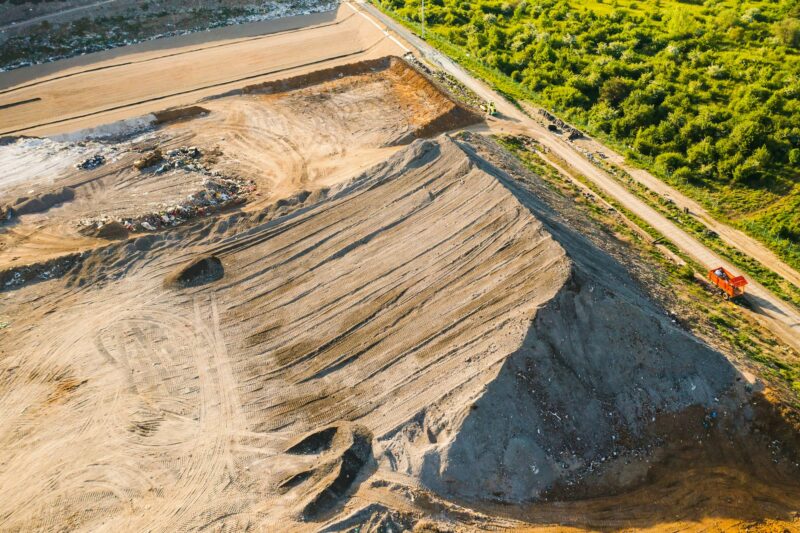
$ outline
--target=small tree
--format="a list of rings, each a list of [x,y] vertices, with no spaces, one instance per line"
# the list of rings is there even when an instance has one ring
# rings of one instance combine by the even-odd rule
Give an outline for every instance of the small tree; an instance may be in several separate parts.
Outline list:
[[[620,103],[622,103],[631,91],[631,85],[629,81],[624,78],[618,77],[613,77],[604,82],[600,90],[600,100],[607,103],[613,107],[618,107]]]
[[[775,35],[782,44],[788,47],[795,48],[800,48],[800,20],[793,18],[786,18],[776,23],[773,27],[773,31]]]

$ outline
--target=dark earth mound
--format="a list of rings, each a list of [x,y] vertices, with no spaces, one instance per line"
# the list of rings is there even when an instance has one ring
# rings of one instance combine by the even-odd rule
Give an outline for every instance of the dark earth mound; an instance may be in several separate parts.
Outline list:
[[[224,274],[224,268],[220,259],[215,256],[208,256],[194,260],[188,265],[167,277],[166,284],[169,286],[175,286],[187,288],[200,286],[221,279]]]

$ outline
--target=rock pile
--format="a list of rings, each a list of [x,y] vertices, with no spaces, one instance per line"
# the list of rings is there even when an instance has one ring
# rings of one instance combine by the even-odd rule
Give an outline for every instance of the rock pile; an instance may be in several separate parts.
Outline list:
[[[552,123],[552,126],[567,133],[568,140],[580,139],[585,137],[581,131],[560,119],[544,109],[540,109],[539,114]]]
[[[106,160],[104,156],[99,154],[97,154],[84,160],[76,165],[77,168],[85,170],[92,170],[104,164]]]

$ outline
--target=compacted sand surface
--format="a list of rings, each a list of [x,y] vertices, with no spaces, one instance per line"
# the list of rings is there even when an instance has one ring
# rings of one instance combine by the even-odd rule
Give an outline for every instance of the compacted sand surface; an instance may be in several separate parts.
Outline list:
[[[400,146],[429,131],[440,131],[476,120],[473,115],[457,106],[402,60],[385,58],[322,71],[310,80],[306,75],[281,82],[260,84],[188,107],[153,115],[152,123],[163,122],[157,131],[133,129],[123,142],[107,141],[128,132],[120,125],[81,132],[85,136],[104,135],[105,142],[81,140],[78,144],[63,139],[79,139],[80,135],[61,135],[57,139],[21,139],[0,147],[0,208],[69,188],[75,198],[69,202],[56,202],[7,224],[0,236],[0,267],[19,266],[107,244],[82,230],[81,223],[106,217],[123,220],[147,213],[162,213],[199,191],[209,178],[234,178],[248,184],[247,209],[257,209],[299,192],[319,190],[343,181],[394,153]],[[100,154],[107,162],[90,170],[75,168],[78,163]],[[134,164],[158,149],[164,157],[142,170]],[[183,148],[196,148],[195,156],[168,153]]]
[[[738,371],[726,357],[687,333],[644,293],[627,269],[585,237],[520,178],[524,174],[496,144],[475,134],[441,133],[479,120],[402,61],[387,58],[240,89],[197,103],[201,110],[172,112],[157,127],[99,141],[19,140],[0,148],[0,163],[9,169],[40,149],[42,167],[58,171],[1,183],[14,207],[34,199],[48,206],[7,220],[2,231],[2,317],[11,324],[0,330],[0,530],[98,530],[463,531],[575,526],[580,528],[795,527],[800,491],[797,466],[786,452],[770,447],[771,437],[753,432],[761,385]],[[182,222],[146,216],[205,190],[215,207]],[[207,179],[238,180],[249,187],[239,203],[227,205]],[[100,218],[112,230],[86,233],[82,220]],[[106,163],[86,170],[74,166],[98,154]],[[46,203],[53,190],[67,195]]]

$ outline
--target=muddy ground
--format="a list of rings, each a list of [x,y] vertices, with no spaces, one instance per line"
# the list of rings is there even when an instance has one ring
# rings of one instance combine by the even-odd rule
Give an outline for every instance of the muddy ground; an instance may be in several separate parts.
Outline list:
[[[481,120],[399,59],[381,59],[230,92],[128,129],[118,124],[101,139],[12,139],[0,148],[1,189],[9,219],[0,228],[0,259],[4,329],[0,330],[0,529],[242,529],[316,531],[460,531],[572,527],[582,529],[798,529],[800,484],[793,434],[766,399],[764,384],[732,358],[695,337],[645,291],[635,268],[625,261],[625,245],[597,229],[575,208],[484,136],[453,131]],[[240,194],[212,186],[223,179],[242,185]]]

